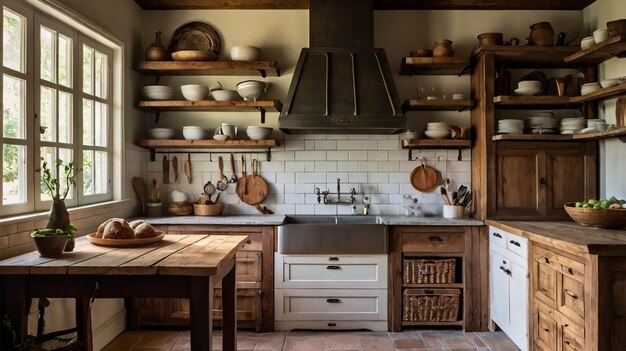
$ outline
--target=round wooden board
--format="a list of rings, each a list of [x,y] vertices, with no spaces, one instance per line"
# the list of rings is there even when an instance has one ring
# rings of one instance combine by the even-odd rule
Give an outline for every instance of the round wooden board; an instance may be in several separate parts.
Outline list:
[[[245,179],[240,179],[237,183],[236,192],[241,200],[250,205],[255,205],[259,204],[266,198],[268,191],[268,184],[263,178],[258,175],[247,175]],[[248,190],[248,194],[245,194],[246,187]]]
[[[419,165],[412,172],[410,176],[410,182],[413,187],[417,190],[421,192],[428,193],[433,191],[436,187],[438,178],[436,170],[431,167],[423,165]]]
[[[92,233],[88,234],[88,239],[92,244],[101,246],[116,247],[134,247],[149,244],[160,241],[164,238],[165,234],[163,231],[157,231],[158,235],[154,237],[137,239],[106,239],[96,238],[95,235],[97,233]]]
[[[214,53],[209,51],[193,50],[182,50],[180,51],[172,52],[171,56],[173,60],[178,61],[213,61],[217,60],[218,56]]]

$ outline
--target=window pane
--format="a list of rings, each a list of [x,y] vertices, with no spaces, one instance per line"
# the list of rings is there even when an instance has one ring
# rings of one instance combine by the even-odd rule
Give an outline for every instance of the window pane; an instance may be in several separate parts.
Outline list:
[[[40,157],[42,158],[41,162],[40,167],[43,167],[43,162],[47,162],[49,168],[51,172],[53,178],[56,178],[56,168],[54,167],[56,159],[56,148],[52,147],[41,147],[41,152]],[[41,191],[40,198],[43,201],[47,201],[52,199],[49,192],[47,187],[43,180],[43,179],[40,175],[40,187]],[[41,168],[40,174],[43,175],[43,168]]]
[[[56,83],[56,69],[55,71],[56,64],[56,32],[41,25],[40,34],[40,61],[41,79]]]
[[[101,53],[96,51],[95,54],[95,96],[105,99],[107,98],[107,89],[108,67],[107,56]]]
[[[26,19],[14,12],[4,7],[3,26],[3,64],[4,66],[20,72],[25,73],[25,35]]]
[[[58,153],[59,157],[63,162],[64,167],[68,165],[71,162],[73,162],[73,153],[71,149],[59,148]],[[70,188],[66,199],[73,199],[73,187],[68,184],[65,177],[65,173],[63,168],[61,168],[57,171],[61,174],[61,192],[66,191],[69,185]]]
[[[26,190],[26,146],[5,144],[3,146],[3,162],[2,166],[3,184],[3,193],[2,204],[5,205],[11,204],[26,203],[27,199]]]
[[[83,179],[83,191],[84,195],[94,195],[93,168],[94,164],[93,159],[93,150],[83,150],[83,169],[82,173]]]
[[[66,191],[68,184],[64,176],[64,171],[63,167],[57,169],[55,168],[57,157],[63,161],[63,166],[65,166],[72,162],[72,150],[68,149],[51,147],[41,147],[42,165],[44,161],[48,163],[48,168],[50,168],[53,179],[54,178],[60,179],[60,193],[61,195]],[[40,180],[41,186],[41,200],[44,201],[51,200],[48,189],[42,179]],[[73,196],[71,188],[66,198],[70,200]],[[42,176],[43,172],[41,172]]]
[[[83,99],[83,145],[87,145],[92,146],[93,144],[93,101],[88,99]]]
[[[108,117],[107,113],[108,111],[108,105],[96,101],[95,106],[95,119],[94,123],[95,135],[95,146],[107,147],[108,133],[107,127]]]
[[[95,166],[95,177],[94,181],[95,185],[95,194],[106,194],[107,192],[108,173],[107,172],[108,168],[107,159],[107,152],[99,151],[95,151],[95,158],[94,162]]]
[[[93,77],[92,73],[93,67],[93,49],[83,45],[83,92],[90,94],[93,94],[93,83],[92,81]]]
[[[68,87],[72,87],[72,39],[59,34],[58,43],[59,46],[58,51],[58,82],[62,85]]]
[[[59,110],[58,117],[59,122],[58,129],[59,139],[58,137],[60,143],[71,143],[72,141],[72,94],[59,91],[59,95],[58,110]]]
[[[26,126],[25,115],[25,89],[26,85],[25,81],[4,74],[3,79],[3,136],[9,138],[25,139],[26,132],[25,131]]]
[[[56,110],[57,98],[56,100],[57,90],[50,88],[41,86],[40,117],[40,137],[42,141],[56,141]]]

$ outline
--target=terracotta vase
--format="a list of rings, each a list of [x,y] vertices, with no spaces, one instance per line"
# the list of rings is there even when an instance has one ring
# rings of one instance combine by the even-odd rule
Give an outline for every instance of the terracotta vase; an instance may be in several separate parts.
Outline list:
[[[35,244],[38,251],[42,257],[56,258],[62,255],[67,243],[68,239],[67,235],[52,235],[50,236],[44,236],[34,237]]]
[[[549,22],[540,22],[530,26],[529,45],[546,46],[554,46],[554,30]]]
[[[47,229],[56,229],[67,230],[70,224],[70,217],[65,204],[64,200],[53,200],[48,222],[46,226]]]
[[[145,54],[146,60],[151,61],[162,61],[167,60],[167,52],[161,42],[161,31],[157,31],[155,34],[155,42],[153,43],[146,49]]]
[[[454,53],[451,47],[452,43],[452,41],[445,39],[438,41],[435,43],[436,45],[433,51],[433,56],[436,57],[450,57],[454,55]]]

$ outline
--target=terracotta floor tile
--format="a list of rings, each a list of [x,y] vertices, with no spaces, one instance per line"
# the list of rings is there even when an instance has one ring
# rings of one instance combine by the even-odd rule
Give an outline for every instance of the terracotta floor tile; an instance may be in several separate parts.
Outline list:
[[[480,338],[474,333],[466,333],[465,336],[470,342],[473,346],[480,349],[481,348],[488,348]]]
[[[359,335],[360,339],[361,345],[362,350],[373,351],[383,351],[394,350],[394,346],[388,333],[372,333],[370,334],[363,334]]]
[[[396,349],[401,350],[425,350],[427,349],[425,344],[423,340],[421,339],[411,338],[408,338],[404,339],[399,339],[393,340],[394,346]]]
[[[289,334],[286,338],[284,347],[283,351],[319,351],[324,350],[325,346],[325,342],[323,337],[316,335]]]
[[[282,351],[285,341],[286,333],[266,333],[259,335],[257,343],[254,349],[256,351]]]
[[[436,331],[422,331],[418,333],[429,351],[447,350],[445,344]]]
[[[140,339],[136,347],[140,346],[144,348],[161,348],[169,350],[176,342],[183,332],[177,331],[160,331],[156,333],[144,333]]]
[[[504,333],[500,331],[501,332],[481,332],[475,333],[491,350],[504,351],[518,351],[519,349]]]
[[[352,333],[329,333],[325,335],[325,350],[330,351],[348,351],[357,350],[357,351],[361,349],[361,344],[356,334]]]
[[[439,332],[439,338],[443,341],[447,348],[452,349],[461,349],[465,348],[470,349],[475,349],[473,345],[470,342],[465,336],[463,332],[457,331],[443,331]]]

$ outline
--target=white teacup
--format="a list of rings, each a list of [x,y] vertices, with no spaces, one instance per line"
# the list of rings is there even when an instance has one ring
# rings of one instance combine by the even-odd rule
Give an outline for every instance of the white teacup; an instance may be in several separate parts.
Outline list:
[[[237,127],[235,124],[229,123],[222,123],[221,126],[222,133],[227,136],[231,139],[235,139],[237,134]]]
[[[518,84],[518,88],[522,89],[523,90],[539,90],[541,87],[541,83],[540,81],[532,80],[530,81],[520,81]]]

